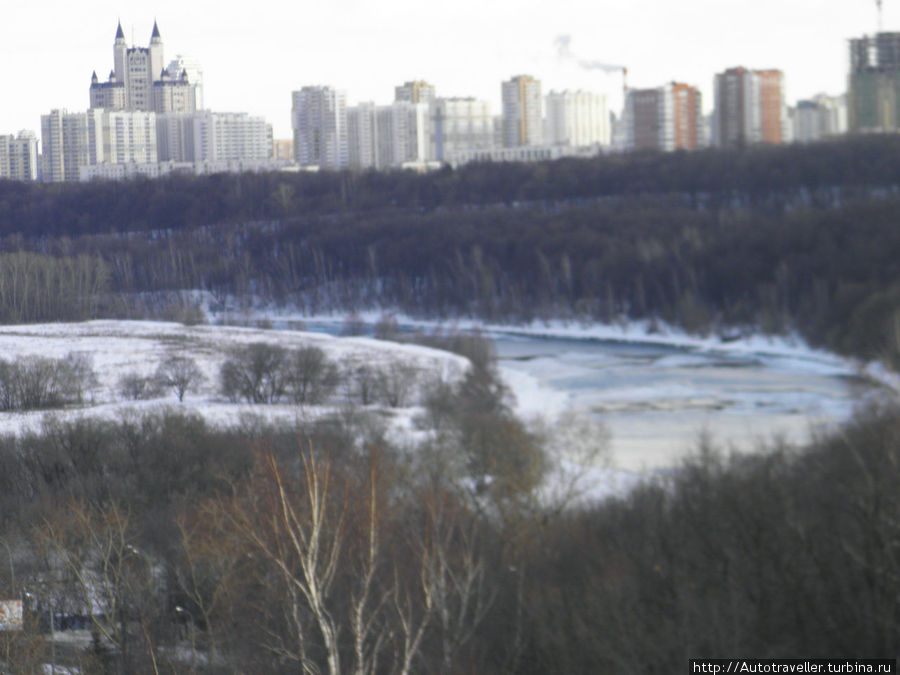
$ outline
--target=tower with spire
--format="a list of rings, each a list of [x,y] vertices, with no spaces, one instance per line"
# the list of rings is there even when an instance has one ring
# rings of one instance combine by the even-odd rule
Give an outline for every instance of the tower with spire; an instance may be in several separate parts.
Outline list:
[[[95,71],[91,78],[90,93],[90,108],[153,112],[193,112],[196,108],[194,101],[194,91],[186,75],[182,73],[173,74],[165,72],[163,43],[157,21],[155,19],[148,47],[128,47],[120,20],[117,26],[114,43],[114,67],[106,82],[100,82]]]

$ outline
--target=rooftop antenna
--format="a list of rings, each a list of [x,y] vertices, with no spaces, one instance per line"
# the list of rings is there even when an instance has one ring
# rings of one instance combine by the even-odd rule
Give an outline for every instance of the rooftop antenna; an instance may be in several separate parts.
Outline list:
[[[883,32],[883,12],[882,10],[883,0],[875,0],[877,8],[878,14],[878,33]]]

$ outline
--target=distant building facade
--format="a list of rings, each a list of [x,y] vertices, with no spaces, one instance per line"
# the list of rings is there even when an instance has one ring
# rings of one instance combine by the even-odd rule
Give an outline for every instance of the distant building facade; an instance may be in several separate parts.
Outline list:
[[[333,170],[339,170],[349,167],[346,93],[327,86],[305,86],[301,90],[292,92],[292,123],[295,161],[301,166]]]
[[[189,56],[178,54],[167,66],[166,71],[169,77],[175,79],[180,79],[186,76],[190,87],[193,91],[193,101],[196,109],[201,110],[205,109],[204,97],[204,75],[202,66],[198,60]]]
[[[429,113],[430,107],[428,103],[413,103],[405,101],[398,101],[386,106],[375,106],[374,130],[375,168],[399,168],[406,164],[424,163],[430,159],[429,140]]]
[[[528,163],[552,161],[563,158],[584,158],[597,156],[601,151],[601,146],[565,146],[559,145],[553,146],[545,145],[543,146],[521,146],[513,148],[496,147],[492,149],[478,150],[461,150],[447,154],[444,161],[452,167],[457,167],[472,162],[524,162]]]
[[[667,86],[671,87],[673,103],[673,136],[675,149],[694,150],[700,149],[707,144],[702,106],[702,95],[698,87],[684,83],[674,82]]]
[[[0,179],[6,179],[30,182],[37,180],[38,176],[38,169],[37,138],[33,132],[24,130],[15,135],[0,135]]]
[[[646,150],[669,151],[674,149],[673,99],[671,89],[666,87],[646,89],[631,89],[627,92],[622,123],[624,127],[624,146],[626,151],[642,151]]]
[[[101,82],[95,71],[92,75],[90,89],[90,108],[100,108],[110,110],[126,110],[163,113],[170,112],[192,112],[197,109],[198,84],[201,88],[203,83],[195,83],[190,80],[186,64],[176,60],[165,69],[163,44],[157,23],[154,23],[149,46],[145,48],[127,46],[122,28],[119,22],[114,42],[114,66],[106,82]],[[191,63],[192,71],[198,72],[195,64]]]
[[[684,83],[672,82],[657,88],[649,89],[632,89],[627,92],[622,127],[624,149],[631,151],[642,150],[671,151],[677,149],[695,150],[705,145],[704,125],[701,94],[698,88]]]
[[[243,161],[254,162],[274,159],[274,143],[271,126],[263,118],[251,116],[246,113],[227,113],[208,111],[199,111],[191,113],[169,113],[156,115],[156,131],[160,162],[191,163],[210,163]]]
[[[713,143],[718,147],[742,147],[758,143],[779,144],[790,140],[789,122],[785,97],[783,72],[779,70],[752,70],[742,67],[729,69],[716,75],[714,81],[715,102],[713,120]]]
[[[501,88],[503,135],[503,147],[538,146],[543,144],[543,101],[540,80],[528,75],[520,75],[503,82]]]
[[[601,145],[608,146],[611,141],[610,121],[606,96],[590,92],[565,90],[561,92],[552,91],[546,96],[545,103],[546,113],[544,135],[544,143],[551,145],[563,145],[580,146]]]
[[[489,150],[494,148],[494,119],[488,102],[469,97],[465,98],[438,98],[433,101],[430,108],[430,157],[437,161],[443,161],[448,157],[464,150]]]
[[[845,96],[830,96],[821,93],[811,99],[798,101],[793,114],[793,141],[801,143],[806,143],[829,139],[847,133],[847,109]]]
[[[423,103],[431,103],[436,97],[436,91],[434,86],[422,80],[416,81],[408,81],[401,85],[395,87],[394,102]]]
[[[360,102],[357,106],[348,107],[347,112],[348,147],[348,165],[351,169],[360,170],[383,168],[378,161],[378,146],[377,107],[374,102]]]
[[[82,167],[107,164],[151,164],[157,162],[157,148],[155,112],[91,109],[86,112],[70,113],[64,110],[55,110],[41,118],[42,138],[42,180],[49,182],[76,181],[80,179]]]
[[[900,32],[882,32],[875,35],[850,40],[850,67],[847,98],[848,126],[850,132],[897,132],[900,128]]]

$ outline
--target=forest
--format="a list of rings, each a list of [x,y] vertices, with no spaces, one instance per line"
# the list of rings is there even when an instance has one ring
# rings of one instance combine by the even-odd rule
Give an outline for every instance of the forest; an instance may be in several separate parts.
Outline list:
[[[577,500],[577,486],[548,500],[542,488],[561,447],[603,458],[603,427],[573,418],[543,430],[517,419],[488,344],[477,336],[435,336],[430,343],[468,356],[471,366],[461,380],[425,391],[412,435],[405,442],[386,432],[382,418],[403,390],[344,370],[310,351],[280,352],[253,345],[231,352],[219,373],[222,396],[262,407],[277,399],[302,406],[341,399],[329,414],[277,427],[249,417],[218,427],[178,408],[148,408],[113,419],[46,417],[41,428],[0,439],[0,590],[25,602],[25,630],[0,632],[0,672],[31,673],[51,661],[85,673],[671,673],[698,657],[896,657],[900,648],[900,408],[892,398],[860,408],[852,421],[799,447],[772,440],[751,454],[738,454],[701,436],[690,459],[619,497],[594,504]],[[866,137],[807,146],[606,157],[531,165],[475,165],[429,174],[267,174],[70,185],[0,184],[0,323],[114,318],[204,319],[188,291],[206,291],[223,313],[255,303],[312,313],[372,309],[451,321],[461,317],[511,323],[546,320],[664,322],[699,334],[798,333],[809,343],[895,369],[900,365],[900,227],[900,138]],[[74,354],[59,361],[0,362],[0,415],[27,407],[75,410],[92,373]],[[187,359],[165,362],[152,377],[121,380],[122,396],[141,402],[163,386],[187,391],[194,373]],[[78,649],[53,637],[72,626],[90,632],[89,645]],[[375,337],[397,340],[396,329],[383,323]]]
[[[37,431],[0,438],[0,508],[5,558],[0,567],[0,587],[25,597],[25,630],[0,632],[0,664],[6,673],[30,673],[50,661],[89,673],[461,673],[671,673],[699,655],[706,657],[896,657],[900,624],[896,599],[900,589],[898,514],[900,410],[894,405],[869,407],[844,427],[797,448],[774,442],[752,454],[729,455],[702,438],[685,463],[617,498],[589,505],[573,501],[575,491],[550,501],[538,496],[554,442],[602,453],[603,431],[573,419],[543,435],[512,416],[507,392],[489,363],[473,367],[457,386],[431,391],[418,425],[431,433],[414,445],[390,440],[372,407],[357,405],[297,425],[275,427],[247,418],[223,429],[176,408],[67,422],[50,416]],[[56,642],[52,636],[77,628],[90,632],[88,643]]]

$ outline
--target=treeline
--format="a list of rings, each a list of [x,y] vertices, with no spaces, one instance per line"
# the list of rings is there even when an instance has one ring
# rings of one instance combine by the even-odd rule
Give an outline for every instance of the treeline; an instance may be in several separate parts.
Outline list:
[[[251,174],[198,177],[179,175],[153,180],[47,185],[0,181],[0,236],[15,234],[71,236],[112,231],[178,229],[222,223],[267,221],[344,212],[366,213],[387,209],[411,210],[460,209],[490,205],[581,200],[651,194],[676,194],[693,206],[727,210],[750,206],[779,210],[801,204],[835,205],[857,197],[897,190],[900,177],[900,140],[887,135],[854,137],[821,144],[694,152],[609,155],[590,159],[567,159],[541,164],[476,164],[419,176],[410,172]]]
[[[726,458],[707,443],[666,482],[640,487],[626,498],[565,516],[531,552],[527,637],[522,672],[666,673],[700,654],[720,657],[771,658],[820,653],[850,659],[852,653],[894,658],[900,646],[900,610],[892,599],[900,588],[898,435],[900,411],[892,407],[864,410],[842,430],[819,438],[800,451],[773,443],[764,453]]]
[[[21,323],[47,321],[76,321],[93,317],[104,293],[108,291],[109,272],[103,260],[94,255],[87,254],[50,256],[21,250],[11,251],[7,248],[8,252],[0,253],[0,323]]]
[[[47,639],[51,604],[59,624],[84,621],[94,634],[91,648],[55,655],[89,673],[197,672],[450,673],[667,673],[690,658],[758,658],[821,654],[834,658],[893,657],[900,646],[900,531],[900,463],[897,456],[900,409],[867,409],[845,427],[798,450],[775,444],[756,455],[724,457],[707,442],[680,468],[624,497],[568,510],[537,498],[542,485],[540,440],[509,415],[499,383],[475,369],[464,383],[428,404],[430,439],[413,449],[392,446],[373,417],[347,412],[296,428],[274,429],[252,420],[230,430],[214,429],[195,416],[163,412],[110,420],[47,421],[42,432],[0,439],[0,479],[6,564],[0,565],[0,584],[7,593],[29,593],[26,631],[0,633],[0,662],[11,672],[33,672],[52,658]]]
[[[0,258],[0,321],[78,320],[95,316],[200,320],[197,309],[170,303],[181,291],[208,290],[223,315],[255,300],[315,313],[381,308],[439,320],[467,316],[493,321],[516,322],[556,318],[590,321],[661,320],[697,333],[800,332],[810,343],[865,358],[897,359],[900,277],[892,255],[900,246],[896,221],[900,138],[856,138],[814,146],[609,157],[535,165],[482,165],[422,176],[407,173],[221,176],[70,186],[0,185],[0,209],[20,214],[9,223]],[[39,197],[45,208],[8,206]],[[56,199],[66,201],[68,215],[55,212]],[[28,213],[47,221],[30,222]]]
[[[536,206],[422,213],[396,212],[360,217],[336,214],[261,225],[229,225],[141,235],[101,235],[62,240],[44,238],[38,244],[49,255],[97,255],[109,271],[108,289],[97,311],[106,316],[178,316],[152,308],[153,299],[192,289],[208,290],[226,315],[251,297],[312,313],[387,308],[437,320],[469,315],[486,320],[512,322],[554,318],[610,322],[640,318],[668,322],[698,333],[775,332],[798,331],[814,344],[866,358],[895,358],[897,315],[900,310],[900,273],[894,259],[900,240],[895,217],[900,201],[896,196],[825,209],[806,208],[778,215],[750,211],[720,212],[691,208],[672,198],[637,197],[551,208]],[[1,244],[38,246],[13,238]]]
[[[33,672],[54,657],[46,634],[76,625],[92,631],[91,647],[55,655],[84,672],[144,673],[164,669],[177,672],[452,672],[487,658],[475,635],[494,607],[498,592],[489,581],[501,550],[492,530],[524,513],[543,470],[538,442],[510,412],[506,391],[491,371],[476,368],[457,386],[436,390],[430,412],[416,423],[429,439],[414,450],[390,443],[378,416],[347,406],[337,414],[279,429],[252,418],[228,430],[209,427],[200,417],[171,412],[125,413],[120,420],[45,418],[42,430],[0,438],[0,534],[9,562],[0,569],[2,596],[26,599],[26,629],[0,633],[0,667],[16,672]]]

